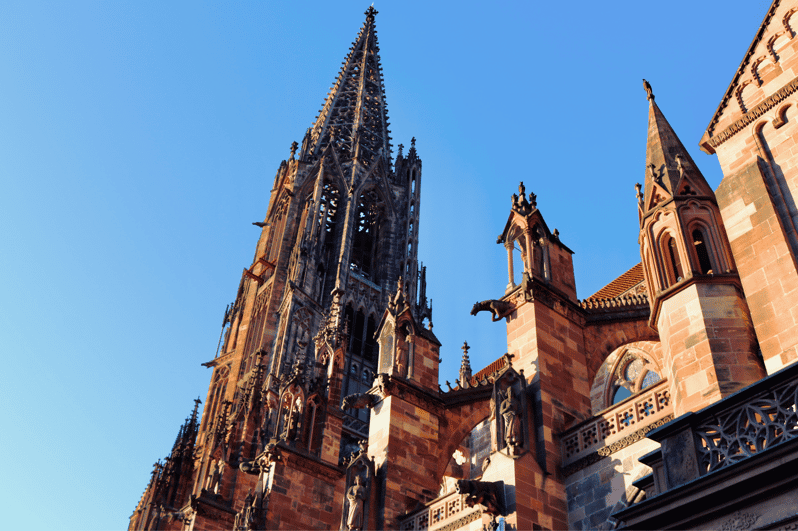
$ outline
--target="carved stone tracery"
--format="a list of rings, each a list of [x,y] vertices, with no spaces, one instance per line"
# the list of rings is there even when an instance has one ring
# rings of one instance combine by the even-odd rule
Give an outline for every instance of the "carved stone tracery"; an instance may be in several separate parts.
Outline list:
[[[782,442],[798,437],[798,383],[794,381],[780,387],[762,394],[731,410],[718,415],[694,429],[697,449],[702,473],[711,472],[733,464]]]

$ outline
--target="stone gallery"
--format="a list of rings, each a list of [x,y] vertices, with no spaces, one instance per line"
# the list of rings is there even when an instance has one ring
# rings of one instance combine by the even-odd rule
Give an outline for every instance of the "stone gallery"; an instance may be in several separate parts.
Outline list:
[[[197,400],[168,457],[157,464],[130,521],[129,530],[386,529],[444,531],[563,529],[798,529],[798,210],[793,194],[798,191],[798,0],[774,0],[752,42],[700,141],[701,149],[718,157],[724,176],[716,191],[710,187],[667,120],[648,81],[639,93],[649,104],[646,158],[637,192],[641,262],[587,299],[577,300],[571,250],[547,224],[534,197],[520,184],[497,242],[507,248],[507,289],[473,306],[474,319],[505,320],[508,352],[480,370],[472,370],[466,344],[456,386],[439,387],[440,343],[433,332],[424,268],[417,259],[423,165],[413,138],[393,156],[372,6],[316,121],[278,168],[257,247],[224,318],[223,340],[215,358],[204,364],[213,370],[206,399]]]

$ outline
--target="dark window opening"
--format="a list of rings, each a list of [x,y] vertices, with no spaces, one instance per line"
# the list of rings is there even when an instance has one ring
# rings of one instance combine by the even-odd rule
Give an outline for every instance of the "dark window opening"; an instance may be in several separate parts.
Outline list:
[[[663,242],[665,249],[665,254],[669,263],[668,262],[667,274],[668,280],[667,284],[671,285],[682,280],[683,278],[683,274],[681,264],[679,257],[679,252],[677,248],[675,239],[668,235],[666,235]]]
[[[352,335],[352,340],[350,346],[350,351],[358,356],[362,356],[363,352],[363,337],[365,320],[365,316],[362,310],[358,310],[355,317],[354,329]]]
[[[376,329],[375,320],[373,316],[369,316],[367,326],[366,332],[364,353],[363,355],[366,360],[373,362],[375,358],[377,347],[376,339],[374,337]]]
[[[700,273],[705,274],[711,274],[713,271],[705,238],[703,232],[699,229],[697,229],[692,232],[693,242],[697,256],[698,257]]]
[[[380,203],[377,195],[373,190],[362,194],[358,203],[355,222],[355,231],[351,256],[351,268],[365,277],[371,279],[378,279],[376,272],[376,261],[379,233],[380,212],[379,207]]]

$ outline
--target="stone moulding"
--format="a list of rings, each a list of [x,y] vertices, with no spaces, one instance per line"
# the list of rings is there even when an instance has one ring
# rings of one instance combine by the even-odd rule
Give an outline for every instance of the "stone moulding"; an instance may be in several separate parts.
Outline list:
[[[703,144],[707,144],[714,149],[726,141],[791,95],[798,90],[798,76],[767,98],[722,131],[706,140]]]
[[[593,452],[562,468],[562,472],[564,476],[569,476],[625,448],[643,439],[651,431],[669,422],[674,418],[673,414],[669,414],[657,421],[634,432],[613,443],[603,447]]]

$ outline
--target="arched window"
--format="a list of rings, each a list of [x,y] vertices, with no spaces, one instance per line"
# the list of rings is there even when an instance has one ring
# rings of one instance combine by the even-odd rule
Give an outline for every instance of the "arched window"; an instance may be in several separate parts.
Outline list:
[[[676,241],[668,232],[662,237],[661,244],[661,252],[663,257],[666,280],[666,287],[673,285],[683,279],[683,272],[679,252]]]
[[[357,206],[355,222],[355,231],[350,258],[352,269],[369,279],[378,279],[376,257],[378,248],[381,214],[381,203],[375,191],[367,191],[360,195]]]
[[[710,274],[714,271],[711,263],[709,249],[705,231],[699,228],[695,228],[692,232],[693,245],[698,259],[699,271],[702,274]]]
[[[627,351],[617,365],[613,375],[614,379],[612,388],[610,405],[616,404],[651,386],[660,381],[661,377],[649,360],[642,356],[638,355],[632,351]]]

